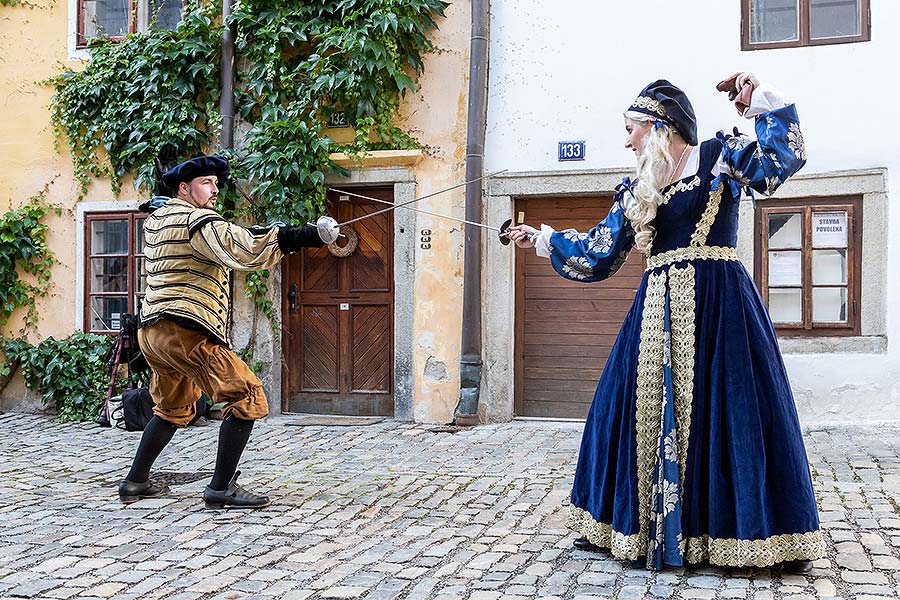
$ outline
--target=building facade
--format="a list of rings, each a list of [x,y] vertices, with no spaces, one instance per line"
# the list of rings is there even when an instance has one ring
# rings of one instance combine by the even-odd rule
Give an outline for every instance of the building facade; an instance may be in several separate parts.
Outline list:
[[[900,168],[900,151],[887,110],[900,85],[884,75],[882,66],[900,53],[900,7],[889,0],[733,0],[692,0],[677,7],[659,0],[632,5],[568,0],[492,0],[485,171],[507,171],[484,182],[483,221],[494,226],[506,220],[587,230],[606,215],[615,185],[633,170],[633,156],[624,147],[623,112],[643,86],[659,77],[669,79],[688,93],[697,113],[701,140],[735,127],[752,135],[753,123],[740,118],[715,83],[738,70],[749,70],[780,88],[798,107],[808,155],[807,166],[772,198],[742,201],[739,255],[756,280],[775,321],[803,423],[900,417],[900,311],[900,284],[888,275],[898,259],[900,219],[890,208],[892,174]],[[241,348],[253,332],[272,411],[378,414],[422,422],[451,422],[458,399],[465,229],[456,222],[403,209],[357,223],[354,252],[312,251],[290,257],[274,272],[270,294],[280,321],[279,337],[264,323],[254,326],[250,301],[235,292],[234,345]],[[120,198],[113,198],[107,182],[96,181],[80,203],[68,153],[55,151],[47,107],[52,89],[39,82],[88,58],[82,42],[99,27],[108,32],[147,27],[149,5],[136,3],[136,19],[126,19],[101,0],[40,1],[4,8],[0,39],[6,61],[0,80],[8,104],[0,119],[5,161],[0,166],[0,209],[6,210],[47,187],[47,199],[70,209],[51,220],[50,244],[57,258],[52,296],[42,301],[40,337],[63,337],[77,330],[111,332],[142,294],[139,202],[146,198],[125,182]],[[618,275],[598,285],[571,284],[553,274],[547,261],[484,236],[482,249],[483,371],[479,413],[485,423],[520,417],[583,418],[607,356],[643,272],[642,256],[635,251]],[[402,104],[401,121],[427,146],[427,151],[376,151],[360,164],[336,155],[351,176],[330,178],[329,213],[342,221],[376,211],[380,201],[404,202],[462,182],[465,175],[470,26],[469,2],[453,2],[432,38],[438,50],[425,57],[425,73]],[[465,215],[463,187],[421,201],[421,209],[461,218]],[[2,392],[0,408],[37,409],[39,403],[18,378]],[[154,3],[171,27],[178,3]],[[337,127],[327,132],[339,141],[353,132]]]
[[[401,210],[358,223],[354,229],[358,239],[356,250],[346,257],[323,250],[290,257],[273,274],[269,290],[280,321],[278,337],[264,320],[253,325],[253,309],[241,290],[241,277],[237,277],[232,335],[234,347],[243,348],[255,327],[256,351],[273,415],[283,411],[385,414],[404,420],[450,422],[457,403],[464,233],[456,223]],[[46,188],[46,199],[65,208],[63,215],[49,217],[49,243],[58,263],[53,267],[51,296],[40,301],[41,323],[31,342],[51,336],[65,337],[76,331],[115,333],[123,313],[134,311],[143,293],[140,203],[148,197],[124,180],[120,197],[114,197],[107,181],[93,181],[85,198],[76,204],[79,189],[64,142],[56,151],[48,107],[53,88],[40,82],[66,69],[78,70],[91,55],[84,43],[99,32],[114,37],[151,26],[174,27],[178,21],[181,2],[135,0],[133,16],[119,9],[124,5],[103,0],[36,1],[1,7],[0,38],[5,64],[0,76],[7,107],[0,115],[4,160],[0,167],[0,210],[8,211]],[[452,3],[431,37],[437,51],[424,55],[425,69],[415,93],[407,94],[401,108],[400,123],[427,147],[426,151],[378,151],[358,163],[336,154],[335,161],[350,170],[350,177],[333,176],[327,184],[352,194],[330,192],[329,213],[342,219],[375,211],[382,206],[352,193],[389,201],[407,200],[458,184],[465,172],[467,82],[470,29],[469,3]],[[39,410],[40,402],[18,376],[1,392],[0,410]],[[461,187],[422,202],[422,208],[441,213],[463,215],[464,191]],[[326,132],[338,142],[353,136],[352,130],[336,127]],[[2,334],[14,334],[21,324],[13,320]]]
[[[634,157],[624,146],[623,113],[646,83],[667,78],[687,92],[696,110],[700,140],[737,128],[753,136],[753,122],[741,118],[715,84],[735,72],[749,70],[782,90],[797,105],[807,149],[808,165],[771,198],[742,201],[738,255],[756,280],[776,326],[802,421],[807,423],[854,419],[892,419],[900,415],[900,353],[897,302],[900,285],[888,275],[898,256],[898,215],[890,210],[892,174],[900,167],[900,147],[885,118],[885,102],[897,89],[897,83],[885,81],[880,68],[900,51],[900,7],[891,2],[854,0],[824,3],[806,0],[691,1],[677,6],[658,1],[633,4],[496,0],[492,5],[492,36],[486,169],[509,169],[488,186],[487,214],[497,220],[509,216],[531,225],[586,230],[605,216],[615,184],[634,171]],[[635,252],[621,272],[606,282],[584,286],[553,279],[547,260],[496,253],[490,254],[487,320],[496,329],[514,331],[519,337],[491,337],[486,351],[493,379],[490,413],[500,420],[515,415],[583,416],[604,361],[643,269]],[[584,142],[583,151],[560,142]]]

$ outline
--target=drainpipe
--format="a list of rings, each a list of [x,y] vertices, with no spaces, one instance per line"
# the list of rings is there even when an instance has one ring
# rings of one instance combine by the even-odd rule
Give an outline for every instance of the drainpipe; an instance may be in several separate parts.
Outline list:
[[[234,144],[234,53],[236,34],[236,26],[232,24],[223,28],[221,47],[221,76],[219,109],[222,117],[222,130],[220,136],[220,144],[223,149],[232,149]],[[232,11],[233,0],[222,0],[222,19],[224,25]],[[223,200],[224,213],[232,215],[236,208],[235,203],[232,197],[226,196]],[[234,311],[229,309],[228,333],[229,337],[234,327]],[[234,297],[234,272],[229,274],[229,297]]]
[[[233,24],[223,28],[221,48],[221,76],[220,113],[222,117],[222,130],[220,139],[221,145],[224,149],[233,149],[234,133],[234,52],[236,33],[236,28]],[[223,24],[232,13],[233,0],[223,0],[222,9]]]
[[[482,181],[471,181],[483,175],[483,162],[486,119],[486,105],[490,0],[472,0],[470,63],[467,121],[466,180],[472,182],[466,185],[466,220],[482,222]],[[455,413],[455,424],[463,426],[475,425],[478,421],[478,407],[482,370],[481,247],[481,228],[465,227],[464,266],[464,281],[460,370],[460,397]]]

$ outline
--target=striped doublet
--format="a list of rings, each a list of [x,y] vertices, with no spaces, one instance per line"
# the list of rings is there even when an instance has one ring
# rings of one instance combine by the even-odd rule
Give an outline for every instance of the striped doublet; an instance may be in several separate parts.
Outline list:
[[[172,199],[146,218],[143,228],[146,263],[146,295],[141,306],[141,324],[150,323],[166,315],[187,319],[202,326],[222,342],[228,344],[227,322],[230,304],[229,277],[231,270],[248,271],[264,269],[277,264],[282,257],[277,240],[278,228],[274,227],[257,233],[228,222],[214,210],[197,208],[182,199]]]

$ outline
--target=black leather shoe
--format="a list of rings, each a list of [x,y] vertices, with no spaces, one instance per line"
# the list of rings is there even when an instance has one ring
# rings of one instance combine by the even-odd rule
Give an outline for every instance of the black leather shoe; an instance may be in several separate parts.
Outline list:
[[[576,549],[593,552],[603,552],[604,549],[594,544],[588,540],[585,536],[581,536],[573,541],[573,545]]]
[[[156,483],[151,480],[145,482],[139,483],[123,480],[119,485],[118,492],[120,501],[126,504],[134,503],[142,499],[155,498],[163,496],[169,492],[169,487],[161,483]]]
[[[211,509],[234,508],[241,508],[254,509],[266,507],[270,505],[270,501],[268,497],[251,493],[235,483],[241,471],[237,471],[230,481],[226,490],[214,490],[207,486],[203,493],[203,498],[206,508]]]
[[[812,569],[812,560],[794,560],[792,561],[786,561],[781,564],[781,569],[784,573],[793,574],[808,574]]]

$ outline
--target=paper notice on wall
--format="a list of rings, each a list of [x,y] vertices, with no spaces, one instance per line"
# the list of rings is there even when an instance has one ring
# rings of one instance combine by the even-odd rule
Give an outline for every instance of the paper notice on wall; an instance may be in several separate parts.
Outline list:
[[[769,253],[768,268],[768,286],[800,286],[802,282],[801,267],[801,252],[795,251],[773,251]]]
[[[812,215],[812,237],[813,247],[819,248],[826,247],[833,247],[842,248],[847,246],[847,213],[843,211],[839,212],[814,212]]]

